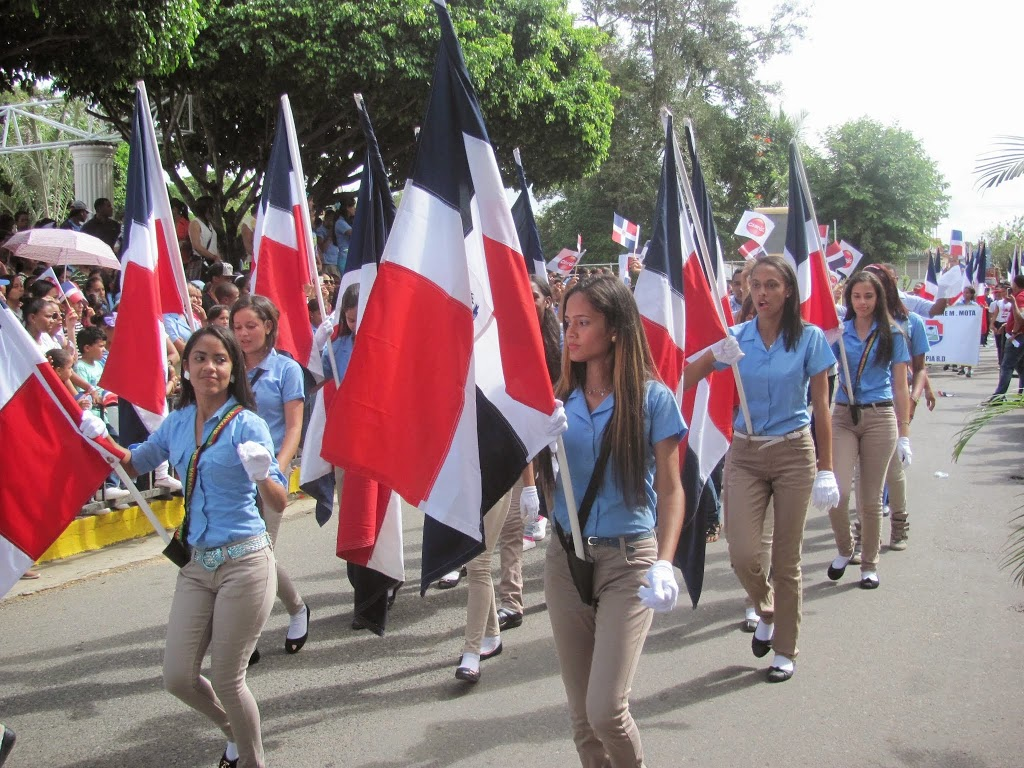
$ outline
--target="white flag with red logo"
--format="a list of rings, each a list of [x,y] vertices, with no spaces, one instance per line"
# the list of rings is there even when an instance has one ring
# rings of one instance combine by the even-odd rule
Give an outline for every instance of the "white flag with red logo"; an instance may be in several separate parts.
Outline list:
[[[735,231],[736,236],[748,238],[763,246],[769,236],[773,230],[775,225],[766,215],[749,210],[745,211]]]
[[[564,275],[571,273],[580,259],[581,255],[580,251],[573,251],[567,248],[563,248],[554,258],[547,263],[547,270],[556,271]]]

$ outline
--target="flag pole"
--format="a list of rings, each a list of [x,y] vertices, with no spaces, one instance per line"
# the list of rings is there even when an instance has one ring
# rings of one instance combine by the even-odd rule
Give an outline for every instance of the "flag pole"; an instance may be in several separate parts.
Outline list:
[[[559,473],[563,489],[575,554],[578,559],[582,560],[586,559],[583,547],[583,540],[578,517],[578,510],[570,477],[569,466],[562,435],[557,437],[557,447],[556,452],[559,465]]]
[[[812,227],[818,253],[822,259],[824,253],[820,237],[820,232],[813,201],[811,196],[804,166],[797,145],[796,160],[797,158],[798,183],[800,184],[802,193],[807,203],[812,220]],[[853,383],[846,349],[843,336],[841,323],[838,340],[842,365],[847,381],[847,390],[849,399],[853,402],[855,396]]]
[[[119,461],[115,461],[114,466],[114,471],[123,483],[135,502],[140,508],[164,543],[165,545],[170,543],[171,536],[161,523],[146,500]]]
[[[717,313],[720,321],[728,334],[728,324],[724,313],[723,300],[716,277],[716,273],[710,261],[710,252],[699,217],[691,185],[685,173],[677,138],[673,130],[672,145],[676,163],[677,179],[691,213],[691,219],[697,239],[698,252],[708,279]],[[733,362],[732,366],[740,407],[748,435],[754,433],[744,387],[737,364]],[[663,119],[666,123],[671,113],[667,108],[662,107]],[[692,124],[687,118],[686,122],[693,136]]]

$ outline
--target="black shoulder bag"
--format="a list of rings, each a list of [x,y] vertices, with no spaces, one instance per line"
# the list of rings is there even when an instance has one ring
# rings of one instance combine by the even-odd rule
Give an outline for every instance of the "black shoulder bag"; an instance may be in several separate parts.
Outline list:
[[[594,562],[586,559],[582,560],[576,556],[571,540],[552,517],[558,538],[567,555],[568,565],[573,581],[582,602],[589,606],[595,605],[594,590]],[[610,452],[610,440],[606,432],[597,461],[578,511],[579,527],[582,535],[598,491],[603,481],[604,472]]]
[[[198,464],[201,454],[216,441],[230,421],[245,409],[240,405],[236,405],[225,413],[202,445],[197,447],[190,458],[184,480],[184,516],[182,522],[175,531],[170,541],[163,550],[163,554],[176,565],[180,568],[185,566],[191,559],[192,555],[188,540],[189,512],[198,472]]]

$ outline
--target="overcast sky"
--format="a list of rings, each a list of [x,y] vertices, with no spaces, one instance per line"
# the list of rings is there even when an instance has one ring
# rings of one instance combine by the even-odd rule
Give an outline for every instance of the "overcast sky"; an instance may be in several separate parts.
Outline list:
[[[1024,50],[1019,38],[1024,27],[1024,5],[1014,0],[973,0],[965,4],[926,3],[921,0],[820,0],[804,3],[810,10],[805,39],[794,43],[792,52],[771,62],[764,71],[765,77],[783,85],[782,106],[790,115],[807,111],[805,140],[815,142],[825,128],[866,115],[887,124],[895,123],[917,136],[950,185],[949,217],[938,224],[938,235],[947,243],[952,227],[962,229],[967,240],[975,240],[987,229],[1024,213],[1024,177],[983,193],[975,191],[974,169],[979,156],[994,148],[995,137],[1005,134],[1024,135],[1024,103],[1018,90]],[[767,0],[737,0],[744,20],[764,22],[776,4]]]

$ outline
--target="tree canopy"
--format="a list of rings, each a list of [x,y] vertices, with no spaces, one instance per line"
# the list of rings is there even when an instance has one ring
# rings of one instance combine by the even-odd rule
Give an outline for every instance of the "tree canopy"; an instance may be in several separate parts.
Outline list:
[[[928,246],[930,231],[946,213],[949,198],[945,191],[948,187],[935,162],[928,157],[920,141],[909,131],[864,117],[830,129],[825,133],[823,155],[807,160],[808,176],[820,221],[838,220],[841,235],[872,259],[901,263],[907,253]]]

